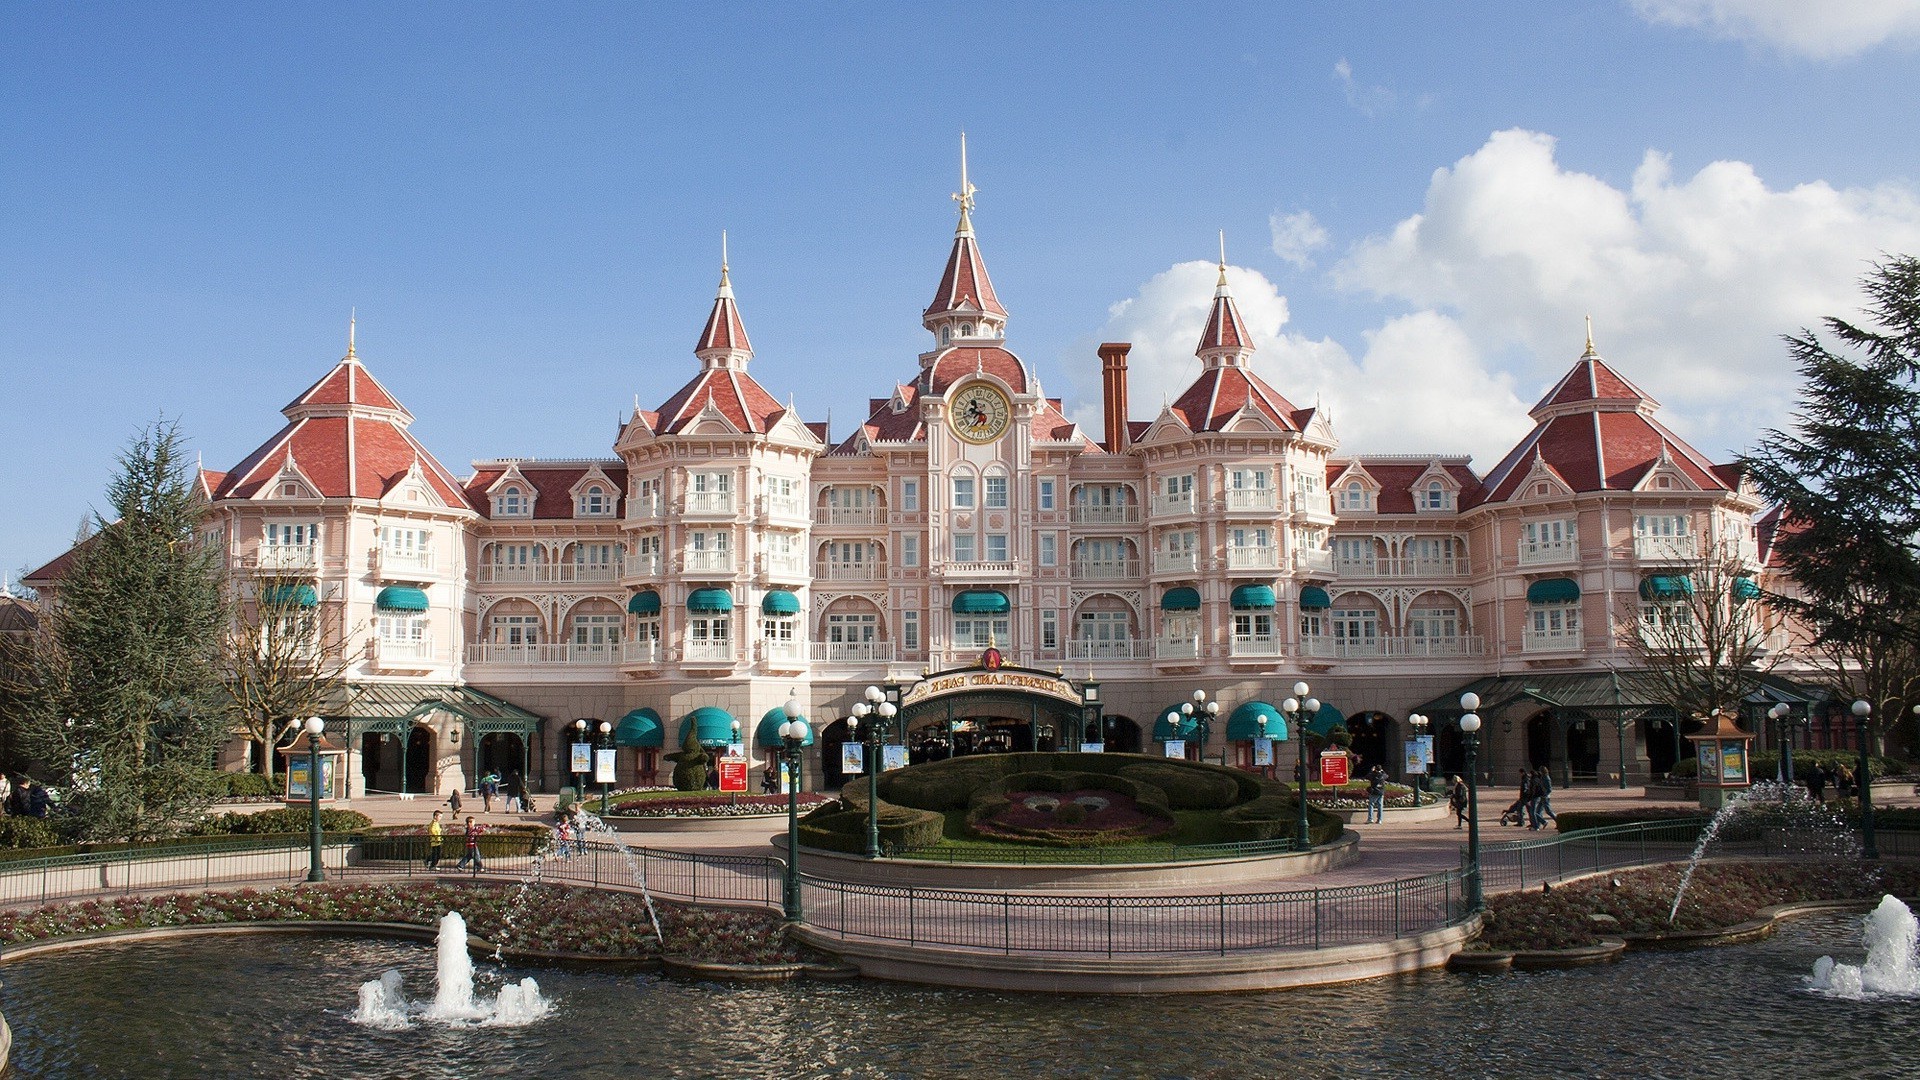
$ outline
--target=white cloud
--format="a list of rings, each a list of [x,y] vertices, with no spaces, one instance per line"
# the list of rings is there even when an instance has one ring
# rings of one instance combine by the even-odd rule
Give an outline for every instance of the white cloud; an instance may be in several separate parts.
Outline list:
[[[1849,57],[1890,42],[1920,41],[1920,3],[1915,0],[1630,0],[1635,13],[1651,23],[1703,29],[1714,37],[1773,48],[1784,53],[1825,60]]]
[[[1341,87],[1348,105],[1370,118],[1392,107],[1395,102],[1395,94],[1385,86],[1365,84],[1354,79],[1352,65],[1343,57],[1334,66],[1333,73],[1335,80]]]
[[[1581,350],[1583,314],[1592,313],[1601,353],[1668,407],[1667,416],[1684,436],[1714,457],[1749,445],[1761,427],[1783,423],[1797,380],[1777,337],[1828,315],[1859,310],[1858,278],[1881,252],[1920,250],[1920,198],[1903,186],[1839,190],[1819,181],[1785,190],[1770,190],[1746,163],[1718,161],[1679,181],[1664,154],[1648,151],[1626,190],[1557,165],[1551,136],[1509,129],[1432,178],[1422,212],[1400,222],[1390,233],[1363,240],[1332,272],[1337,284],[1447,313],[1481,356],[1501,358],[1523,395],[1545,388]],[[1389,338],[1390,323],[1375,339],[1369,357]]]
[[[1341,344],[1284,333],[1289,304],[1276,286],[1257,271],[1230,266],[1228,275],[1243,322],[1257,347],[1252,369],[1297,405],[1324,405],[1346,452],[1471,453],[1484,471],[1529,429],[1525,404],[1515,397],[1509,376],[1488,371],[1477,349],[1451,317],[1428,311],[1397,317],[1367,335],[1367,350],[1358,361]],[[1201,372],[1194,351],[1210,310],[1218,270],[1214,264],[1197,261],[1178,264],[1146,281],[1135,296],[1112,306],[1102,340],[1130,340],[1129,394],[1133,419],[1149,419],[1182,393]],[[1081,406],[1073,416],[1088,432],[1099,433],[1101,405],[1095,400]],[[1077,386],[1098,386],[1098,375],[1088,363],[1075,372]]]
[[[1284,215],[1277,213],[1269,216],[1273,252],[1299,269],[1311,265],[1311,253],[1329,245],[1329,235],[1310,211],[1303,210]]]

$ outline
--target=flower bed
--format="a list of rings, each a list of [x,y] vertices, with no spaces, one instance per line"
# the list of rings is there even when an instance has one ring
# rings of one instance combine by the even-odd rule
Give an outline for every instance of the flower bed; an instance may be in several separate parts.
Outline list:
[[[989,838],[1027,840],[1069,846],[1129,843],[1154,838],[1172,830],[1175,823],[1164,809],[1157,815],[1142,811],[1130,795],[1104,788],[1061,792],[1014,791],[1003,795],[1004,805],[989,815],[969,821],[973,831]]]
[[[703,795],[695,794],[650,796],[617,803],[604,816],[615,817],[717,818],[785,813],[789,797],[785,795],[752,795],[737,793],[714,793]],[[797,804],[804,810],[834,800],[818,793],[800,793]]]
[[[1719,930],[1752,920],[1762,908],[1792,902],[1865,898],[1888,892],[1908,897],[1920,893],[1920,867],[1896,863],[1875,866],[1852,860],[1803,863],[1761,862],[1709,862],[1699,865],[1672,925],[1667,920],[1683,868],[1671,865],[1598,875],[1547,890],[1510,893],[1490,897],[1484,932],[1474,947],[1502,951],[1531,951],[1585,947],[1619,935]]]
[[[523,899],[513,887],[435,883],[332,884],[101,899],[0,913],[0,945],[16,945],[55,937],[115,930],[270,921],[328,921],[409,924],[432,928],[447,911],[460,910],[474,935],[516,951],[577,954],[607,959],[652,959],[661,955],[641,896],[545,885],[532,885]],[[779,916],[770,912],[710,909],[656,901],[668,953],[706,963],[757,965],[819,962],[820,954],[787,940]],[[508,912],[517,911],[511,932],[505,929]]]

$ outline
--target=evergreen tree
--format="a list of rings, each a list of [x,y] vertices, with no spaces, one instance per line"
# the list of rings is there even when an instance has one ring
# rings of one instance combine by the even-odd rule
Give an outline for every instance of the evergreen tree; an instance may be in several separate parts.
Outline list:
[[[114,518],[100,521],[93,535],[76,550],[69,570],[59,584],[34,656],[24,707],[25,736],[42,766],[65,791],[63,829],[86,839],[146,839],[167,835],[198,816],[210,800],[209,765],[233,731],[220,676],[221,642],[229,617],[218,554],[199,541],[197,528],[202,508],[194,492],[176,425],[161,422],[139,434],[120,456],[121,472],[107,490]]]
[[[1793,584],[1770,600],[1795,616],[1812,636],[1815,648],[1828,658],[1835,691],[1845,696],[1860,694],[1875,703],[1875,720],[1907,716],[1920,688],[1912,674],[1920,640],[1920,258],[1895,255],[1880,262],[1862,279],[1870,322],[1860,325],[1832,317],[1823,320],[1832,348],[1809,328],[1785,340],[1805,383],[1792,430],[1768,432],[1757,451],[1743,459],[1761,493],[1783,510],[1774,551]]]

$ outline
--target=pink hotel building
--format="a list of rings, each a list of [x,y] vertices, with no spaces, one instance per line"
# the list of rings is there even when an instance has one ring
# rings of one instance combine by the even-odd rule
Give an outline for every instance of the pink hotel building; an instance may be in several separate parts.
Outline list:
[[[1327,416],[1295,404],[1262,378],[1223,270],[1197,350],[1204,371],[1178,399],[1143,421],[1128,412],[1126,344],[1104,344],[1104,430],[1083,432],[1007,344],[1007,318],[975,239],[968,197],[924,323],[929,347],[849,432],[804,421],[748,373],[753,353],[726,269],[694,351],[699,369],[655,409],[635,409],[606,456],[561,461],[499,458],[456,477],[407,431],[411,417],[353,350],[283,409],[286,424],[230,470],[203,475],[209,531],[243,584],[259,572],[301,574],[359,693],[327,722],[348,745],[353,789],[448,791],[487,769],[522,770],[549,791],[568,781],[567,749],[579,727],[619,745],[620,784],[649,780],[690,724],[709,745],[739,740],[763,768],[786,701],[797,699],[815,731],[807,786],[838,784],[845,715],[870,684],[895,696],[913,755],[1078,744],[1156,753],[1169,737],[1184,737],[1188,753],[1250,766],[1261,722],[1301,679],[1325,705],[1310,727],[1348,726],[1358,752],[1400,773],[1410,714],[1432,715],[1440,773],[1459,769],[1451,702],[1470,685],[1487,699],[1484,762],[1503,782],[1520,762],[1546,762],[1573,779],[1664,772],[1678,747],[1671,714],[1620,689],[1634,658],[1620,636],[1711,545],[1732,544],[1761,568],[1761,505],[1733,468],[1712,463],[1659,422],[1656,403],[1588,347],[1533,409],[1534,429],[1485,475],[1462,457],[1344,453]],[[1167,712],[1200,689],[1225,706],[1211,725],[1171,724]],[[59,561],[28,580],[54,584]],[[236,745],[234,768],[259,751]]]

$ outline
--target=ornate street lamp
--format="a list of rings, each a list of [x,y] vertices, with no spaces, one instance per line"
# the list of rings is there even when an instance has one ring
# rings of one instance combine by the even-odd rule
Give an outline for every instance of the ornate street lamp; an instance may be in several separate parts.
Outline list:
[[[849,730],[858,738],[862,719],[868,721],[866,725],[864,766],[869,784],[869,806],[866,841],[866,858],[877,859],[880,855],[878,819],[878,801],[879,757],[883,744],[884,724],[873,722],[872,717],[879,716],[883,722],[890,720],[898,708],[886,700],[884,692],[876,686],[868,686],[863,692],[863,700],[852,707],[848,721]]]
[[[578,744],[586,741],[588,726],[586,718],[576,719],[572,726],[575,732],[574,742]],[[580,802],[584,800],[584,789],[587,774],[574,771],[575,801]]]
[[[612,734],[613,728],[611,723],[603,720],[598,725],[599,738],[598,742],[608,748],[612,748]],[[601,807],[600,814],[604,817],[608,812],[608,805],[610,797],[609,783],[608,779],[601,779]],[[598,771],[597,751],[596,753],[596,771]],[[734,721],[737,732],[738,721]]]
[[[1407,723],[1414,731],[1417,751],[1419,745],[1418,740],[1422,738],[1431,722],[1430,718],[1422,714],[1414,713],[1409,715]],[[1415,806],[1421,805],[1421,796],[1427,788],[1428,775],[1424,768],[1423,760],[1423,771],[1416,774],[1417,778],[1415,789]]]
[[[1480,697],[1469,691],[1460,697],[1460,707],[1464,711],[1459,723],[1463,735],[1464,757],[1469,797],[1468,816],[1468,861],[1465,884],[1466,900],[1470,912],[1481,912],[1485,907],[1481,879],[1479,833],[1477,806],[1476,758],[1482,721],[1475,711],[1480,706]]]
[[[1182,702],[1179,711],[1184,720],[1193,722],[1199,736],[1195,760],[1204,762],[1206,746],[1214,720],[1220,712],[1220,703],[1216,700],[1209,701],[1205,689],[1194,690],[1192,702]],[[1225,764],[1225,747],[1221,764]]]
[[[807,733],[807,722],[801,714],[801,705],[796,698],[789,698],[781,708],[787,720],[777,728],[781,739],[779,762],[787,772],[789,801],[788,805],[787,858],[784,885],[783,905],[785,918],[796,923],[802,918],[801,893],[798,866],[798,795],[801,785],[802,750]]]
[[[320,742],[325,725],[324,718],[313,716],[303,721],[303,728],[308,737],[308,782],[310,801],[310,869],[306,880],[310,882],[320,882],[324,880],[322,861],[322,848],[320,761]]]
[[[1307,851],[1311,846],[1309,818],[1307,808],[1306,729],[1322,706],[1318,699],[1309,697],[1310,686],[1303,680],[1293,685],[1293,695],[1285,700],[1281,707],[1293,729],[1297,747],[1296,771],[1298,812],[1295,845],[1297,851]]]
[[[1857,722],[1859,746],[1859,763],[1856,775],[1856,783],[1859,793],[1862,818],[1862,855],[1868,859],[1878,859],[1871,794],[1870,753],[1869,737],[1872,705],[1864,700],[1855,700],[1850,709]]]
[[[1772,706],[1765,715],[1774,722],[1781,749],[1781,757],[1777,764],[1776,781],[1783,784],[1783,802],[1790,796],[1795,779],[1792,758],[1792,734],[1789,726],[1790,706],[1783,701]]]

